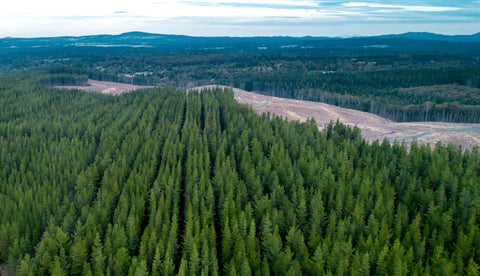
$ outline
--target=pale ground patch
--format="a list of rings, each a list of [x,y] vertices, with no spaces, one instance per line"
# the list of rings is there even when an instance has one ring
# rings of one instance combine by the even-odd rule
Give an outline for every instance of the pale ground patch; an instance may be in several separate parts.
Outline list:
[[[89,79],[88,82],[88,86],[55,86],[61,88],[71,88],[80,89],[91,92],[97,92],[105,94],[117,95],[125,92],[129,92],[137,89],[146,88],[146,86],[143,86],[128,84],[113,82],[109,82],[93,80]]]
[[[329,122],[339,120],[344,123],[353,126],[357,126],[361,131],[363,137],[368,141],[381,140],[387,138],[390,142],[397,141],[409,144],[415,139],[420,143],[435,145],[439,140],[444,144],[454,143],[459,144],[465,149],[470,149],[476,146],[480,146],[480,124],[451,123],[437,122],[412,122],[398,123],[373,114],[350,109],[343,108],[323,103],[279,98],[257,94],[239,89],[233,88],[235,98],[239,103],[251,105],[255,112],[259,113],[270,112],[285,117],[289,120],[297,120],[302,122],[309,118],[314,118],[317,124],[320,129],[324,128]],[[198,90],[205,88],[211,88],[216,86],[208,86],[196,88]]]

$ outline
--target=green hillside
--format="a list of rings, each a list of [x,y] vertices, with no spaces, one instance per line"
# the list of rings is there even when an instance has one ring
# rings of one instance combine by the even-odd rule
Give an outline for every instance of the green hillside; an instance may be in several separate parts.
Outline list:
[[[73,90],[46,88],[42,85],[48,77],[32,73],[0,77],[0,265],[6,271],[20,275],[220,275],[396,275],[419,274],[446,275],[478,275],[480,260],[480,155],[479,150],[465,151],[453,145],[433,147],[414,144],[408,150],[405,145],[375,142],[369,144],[361,138],[359,130],[337,123],[320,132],[313,121],[299,123],[268,115],[258,116],[248,107],[235,103],[232,91],[215,89],[199,93],[171,88],[150,88],[116,96],[110,96]]]

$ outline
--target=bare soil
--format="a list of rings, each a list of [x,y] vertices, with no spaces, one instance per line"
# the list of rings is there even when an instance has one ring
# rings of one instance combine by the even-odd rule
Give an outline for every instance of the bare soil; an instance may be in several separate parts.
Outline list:
[[[146,86],[142,86],[113,82],[109,82],[93,80],[89,79],[88,82],[88,86],[57,86],[55,87],[62,88],[81,89],[86,91],[93,92],[97,92],[105,94],[116,95],[127,92],[143,88],[146,88]]]
[[[235,88],[232,88],[237,102],[250,105],[259,114],[267,112],[298,121],[303,122],[310,118],[314,118],[319,128],[323,129],[329,122],[339,120],[344,123],[353,126],[357,126],[366,140],[371,141],[387,139],[391,142],[397,141],[409,144],[415,139],[420,143],[434,145],[439,141],[444,144],[452,143],[461,145],[463,149],[471,149],[476,146],[480,146],[480,124],[449,123],[437,122],[414,122],[398,123],[373,114],[339,107],[323,103],[297,100],[280,98],[262,95]],[[146,87],[120,83],[89,80],[87,86],[73,86],[67,87],[115,95]],[[228,88],[224,86],[209,85],[190,89],[198,91],[204,89],[217,87]]]
[[[324,128],[329,122],[339,120],[344,123],[353,126],[357,126],[361,131],[362,135],[366,140],[371,141],[387,139],[391,142],[395,141],[404,142],[409,144],[415,139],[420,143],[435,145],[439,141],[444,144],[452,143],[461,145],[463,149],[471,149],[475,146],[480,146],[480,124],[449,123],[439,122],[412,122],[398,123],[373,114],[350,109],[343,108],[323,103],[280,98],[262,95],[235,88],[233,88],[235,98],[239,103],[251,105],[254,110],[260,114],[265,112],[269,112],[280,116],[285,117],[289,120],[295,120],[303,122],[310,118],[314,118],[317,124],[320,129]],[[213,87],[214,86],[199,87],[196,90]]]

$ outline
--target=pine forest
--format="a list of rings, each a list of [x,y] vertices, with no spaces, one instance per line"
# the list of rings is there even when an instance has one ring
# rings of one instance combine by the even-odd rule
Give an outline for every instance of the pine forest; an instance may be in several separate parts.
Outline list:
[[[478,275],[480,262],[480,153],[478,147],[468,151],[456,146],[390,143],[386,141],[366,142],[358,129],[334,121],[320,131],[313,120],[302,123],[289,121],[271,114],[257,115],[250,107],[236,103],[231,90],[214,89],[195,92],[169,87],[147,88],[116,96],[43,86],[46,77],[32,72],[0,76],[0,273],[21,275]]]

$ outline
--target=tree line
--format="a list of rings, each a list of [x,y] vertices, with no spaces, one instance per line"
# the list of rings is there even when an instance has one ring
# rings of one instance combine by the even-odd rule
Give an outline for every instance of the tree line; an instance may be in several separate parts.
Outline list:
[[[253,74],[227,84],[259,93],[280,97],[321,102],[372,113],[398,122],[411,121],[434,121],[480,123],[480,69],[410,69],[408,70],[395,70],[345,73],[337,72],[304,73],[294,74],[266,74],[262,76]]]

